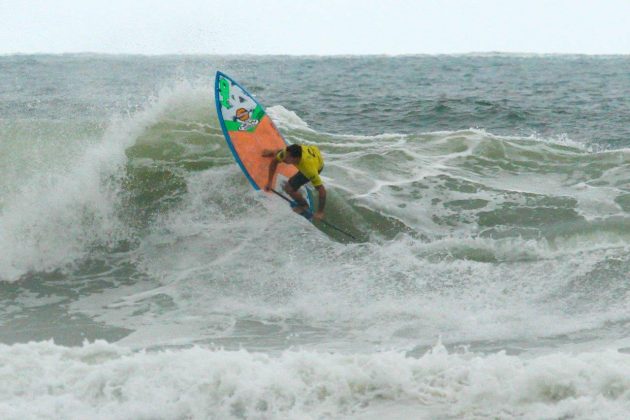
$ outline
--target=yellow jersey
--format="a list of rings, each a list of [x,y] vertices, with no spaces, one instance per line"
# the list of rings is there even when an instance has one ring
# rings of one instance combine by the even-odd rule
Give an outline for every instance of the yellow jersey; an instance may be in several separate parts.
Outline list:
[[[317,147],[312,145],[301,145],[302,155],[299,162],[295,165],[302,174],[311,182],[314,187],[322,186],[322,181],[319,175],[324,165],[323,159],[321,153]],[[286,149],[282,149],[276,156],[277,161],[282,162],[286,155]]]

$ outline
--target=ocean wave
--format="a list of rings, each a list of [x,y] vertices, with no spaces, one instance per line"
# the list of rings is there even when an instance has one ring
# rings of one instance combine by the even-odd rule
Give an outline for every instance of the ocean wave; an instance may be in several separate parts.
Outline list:
[[[624,185],[630,177],[630,158],[624,150],[595,152],[565,138],[553,139],[498,136],[479,129],[412,134],[342,135],[319,132],[310,128],[297,114],[279,105],[268,108],[289,141],[318,144],[326,155],[325,181],[332,186],[330,218],[363,240],[392,240],[400,234],[410,234],[424,242],[481,238],[501,240],[507,238],[539,241],[542,247],[584,243],[593,238],[602,246],[617,247],[628,235],[628,192]],[[67,169],[41,173],[16,193],[4,197],[0,223],[3,252],[0,263],[0,278],[13,280],[30,271],[58,270],[85,256],[94,245],[110,247],[121,241],[137,240],[155,227],[158,216],[180,211],[197,173],[214,168],[229,168],[234,165],[214,115],[209,87],[183,83],[164,89],[140,111],[128,118],[114,119],[100,140],[65,165]],[[333,231],[322,229],[336,240],[348,241]],[[235,204],[228,200],[217,211],[225,211]],[[237,183],[240,178],[236,170],[228,181]],[[459,245],[450,254],[459,254]],[[463,254],[467,258],[476,252]]]
[[[8,57],[0,159],[0,341],[0,418],[38,418],[625,418],[630,408],[630,343],[627,338],[630,259],[630,151],[627,147],[623,60],[575,59],[498,57],[489,59],[438,57],[290,59],[246,57],[40,57]],[[218,63],[257,93],[288,142],[319,145],[325,157],[324,181],[329,192],[325,219],[359,237],[355,242],[295,215],[282,199],[253,190],[234,161],[215,115],[211,73]]]

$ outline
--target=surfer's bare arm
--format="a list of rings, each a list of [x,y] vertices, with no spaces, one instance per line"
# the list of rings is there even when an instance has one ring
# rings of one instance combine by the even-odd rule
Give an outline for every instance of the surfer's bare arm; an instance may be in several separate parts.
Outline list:
[[[262,156],[265,157],[273,157],[277,155],[282,149],[272,150],[274,149],[264,149],[262,153]]]
[[[313,216],[316,220],[322,220],[324,216],[324,211],[326,200],[326,190],[324,186],[325,185],[321,185],[317,187],[316,188],[318,192],[318,197],[319,207],[317,211]]]
[[[272,182],[278,165],[278,161],[275,159],[273,159],[270,164],[269,167],[268,181],[266,186],[265,187],[265,191],[267,191],[271,190],[272,186]]]

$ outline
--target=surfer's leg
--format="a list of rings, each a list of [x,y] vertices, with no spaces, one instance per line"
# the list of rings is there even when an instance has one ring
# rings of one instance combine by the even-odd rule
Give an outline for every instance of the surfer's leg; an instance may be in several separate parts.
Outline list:
[[[287,183],[283,187],[285,192],[290,195],[297,204],[297,205],[294,209],[296,212],[301,213],[309,208],[308,203],[303,197],[299,190],[300,187],[305,184],[309,180],[300,172],[299,172],[292,177],[291,177]]]
[[[294,209],[300,209],[301,210],[301,208],[306,209],[308,208],[308,204],[306,200],[305,200],[300,192],[295,190],[288,184],[286,184],[284,189],[297,204],[297,207]],[[297,210],[295,211],[302,212]]]

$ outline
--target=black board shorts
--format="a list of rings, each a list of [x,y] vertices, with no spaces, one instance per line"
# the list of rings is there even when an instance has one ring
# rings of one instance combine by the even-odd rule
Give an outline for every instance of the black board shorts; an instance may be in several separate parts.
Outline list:
[[[298,171],[297,173],[288,180],[288,184],[296,191],[309,181],[309,180],[305,175]],[[319,169],[318,173],[321,173],[323,169],[323,165],[322,168]]]

